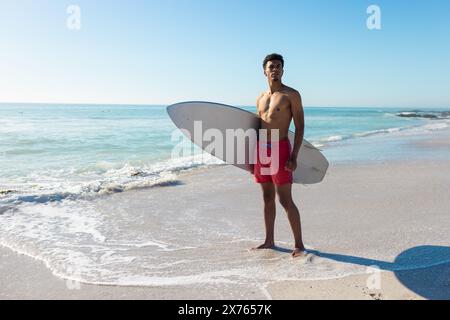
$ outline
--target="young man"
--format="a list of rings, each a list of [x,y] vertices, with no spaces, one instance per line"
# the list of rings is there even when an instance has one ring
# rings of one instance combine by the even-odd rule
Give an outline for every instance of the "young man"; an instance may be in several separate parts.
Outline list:
[[[283,75],[284,59],[280,54],[271,54],[265,58],[263,63],[264,75],[268,78],[269,90],[260,94],[256,101],[257,113],[261,120],[261,129],[267,129],[267,141],[258,141],[257,149],[258,155],[253,170],[255,181],[261,185],[263,193],[266,236],[265,243],[254,249],[267,249],[275,247],[274,236],[274,228],[276,212],[275,198],[277,193],[280,203],[286,211],[295,238],[295,247],[292,253],[293,257],[306,255],[302,238],[300,217],[299,212],[292,198],[291,189],[293,180],[291,175],[297,166],[297,157],[303,140],[304,130],[304,116],[301,98],[299,92],[283,84],[281,80]],[[292,148],[288,139],[289,126],[293,118],[295,126],[295,138],[294,145]],[[277,161],[276,171],[268,172],[267,167]]]

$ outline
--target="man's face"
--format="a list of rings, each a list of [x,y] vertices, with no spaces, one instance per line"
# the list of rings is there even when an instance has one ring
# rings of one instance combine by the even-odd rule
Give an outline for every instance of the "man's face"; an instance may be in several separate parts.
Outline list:
[[[265,76],[270,80],[275,81],[280,81],[282,77],[283,73],[283,71],[282,62],[278,60],[274,60],[267,62],[264,72]]]

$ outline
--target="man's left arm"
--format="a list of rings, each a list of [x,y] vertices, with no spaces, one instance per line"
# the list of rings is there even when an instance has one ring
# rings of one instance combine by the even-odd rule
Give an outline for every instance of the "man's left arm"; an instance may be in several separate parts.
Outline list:
[[[303,109],[301,96],[298,92],[294,92],[291,96],[291,110],[295,127],[295,134],[294,145],[292,149],[291,157],[287,164],[287,169],[291,171],[295,171],[297,164],[297,158],[303,141],[305,124],[304,123],[304,113]]]

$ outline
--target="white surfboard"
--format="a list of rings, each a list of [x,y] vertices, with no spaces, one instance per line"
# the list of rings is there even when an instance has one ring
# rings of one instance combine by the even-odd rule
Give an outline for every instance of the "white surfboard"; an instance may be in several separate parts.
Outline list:
[[[199,129],[199,122],[201,122],[201,129],[203,133],[209,129],[216,129],[211,132],[221,133],[224,139],[224,145],[227,145],[227,130],[236,130],[244,132],[250,129],[257,130],[260,128],[260,119],[254,113],[234,107],[217,103],[192,101],[194,102],[188,102],[178,103],[167,107],[167,111],[170,117],[177,127],[194,143],[207,152],[212,140],[206,140],[202,135],[196,134],[195,130]],[[297,168],[293,175],[294,183],[307,184],[312,184],[321,182],[325,175],[329,165],[328,161],[319,150],[306,140],[304,138],[297,160]],[[242,145],[240,146],[236,143],[231,143],[234,147],[232,150],[225,148],[223,152],[217,152],[217,150],[211,150],[211,154],[228,163],[248,171],[250,170],[249,163],[252,157],[247,150],[254,150],[256,142],[246,138],[245,151],[245,161],[237,157],[238,152],[243,150]],[[292,147],[294,144],[294,133],[290,130],[289,137]],[[226,151],[230,152],[227,157]]]

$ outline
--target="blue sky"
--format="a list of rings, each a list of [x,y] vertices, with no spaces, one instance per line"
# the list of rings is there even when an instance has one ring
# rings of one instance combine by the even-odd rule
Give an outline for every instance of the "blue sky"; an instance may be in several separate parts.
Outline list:
[[[150,0],[146,1],[90,0],[0,0],[0,102],[44,102],[146,104],[167,104],[188,100],[206,100],[238,105],[252,105],[257,95],[268,86],[262,72],[261,61],[267,53],[278,52],[286,58],[284,83],[301,91],[305,106],[450,107],[450,0],[388,0],[384,1],[346,0],[277,1],[255,0]],[[66,28],[67,8],[72,3],[81,8],[81,30],[75,31]],[[366,27],[367,7],[373,3],[381,8],[381,30],[370,30]]]

